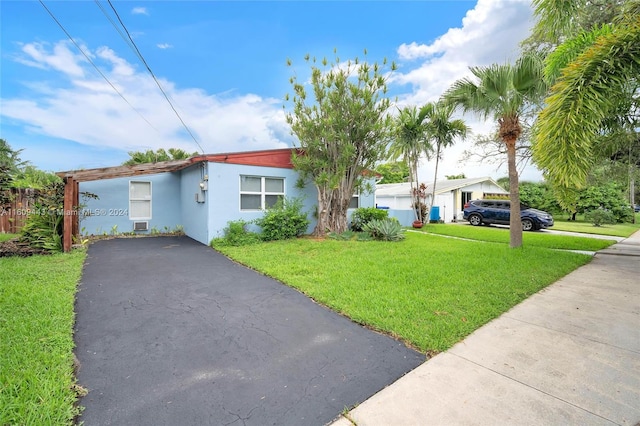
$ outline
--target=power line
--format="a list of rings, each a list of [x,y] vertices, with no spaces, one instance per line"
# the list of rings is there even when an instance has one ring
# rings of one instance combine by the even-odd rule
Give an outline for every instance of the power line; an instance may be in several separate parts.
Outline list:
[[[99,7],[102,12],[127,45],[135,52],[135,48],[125,34],[107,11],[99,0],[94,0],[95,4]]]
[[[142,113],[133,106],[124,96],[111,82],[102,72],[92,60],[89,56],[73,38],[70,34],[59,21],[54,15],[47,7],[42,0],[39,0],[40,3],[47,12],[56,23],[62,30],[69,39],[77,48],[88,61],[119,96],[151,127],[159,133],[160,133],[142,114]]]
[[[120,24],[125,31],[132,45],[135,49],[137,55],[143,63],[154,80],[165,98],[180,121],[185,129],[200,149],[204,155],[204,150],[184,121],[176,109],[166,93],[160,84],[158,80],[146,61],[142,55],[130,34],[120,17],[117,11],[110,0],[106,0],[112,9],[116,16]]]

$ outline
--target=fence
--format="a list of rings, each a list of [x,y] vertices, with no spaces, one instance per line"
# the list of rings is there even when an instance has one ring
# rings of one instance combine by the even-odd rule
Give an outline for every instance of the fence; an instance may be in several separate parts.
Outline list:
[[[19,233],[26,221],[28,215],[32,211],[36,196],[36,190],[27,188],[29,189],[13,189],[5,191],[0,199],[8,199],[9,201],[0,205],[0,233]]]

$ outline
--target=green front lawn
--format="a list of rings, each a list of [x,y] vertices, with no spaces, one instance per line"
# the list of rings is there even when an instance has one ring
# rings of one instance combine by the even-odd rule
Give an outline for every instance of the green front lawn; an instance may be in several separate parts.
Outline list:
[[[636,216],[636,224],[626,223],[610,225],[604,225],[597,227],[587,221],[575,221],[555,220],[553,229],[557,230],[590,234],[607,235],[622,237],[627,237],[640,229],[640,212]]]
[[[615,243],[615,240],[608,240],[580,237],[560,235],[556,235],[540,232],[523,232],[523,247],[537,247],[554,249],[573,250],[596,251],[607,247]],[[427,224],[419,231],[430,233],[469,239],[507,244],[509,243],[509,228],[490,226],[479,226],[475,227],[467,224]]]
[[[0,258],[0,425],[70,425],[78,411],[75,407],[76,394],[74,390],[73,347],[74,302],[77,283],[80,277],[85,254],[82,250],[69,254],[62,254],[47,256],[36,256],[25,258],[11,257]]]
[[[0,233],[0,242],[6,241],[10,240],[19,236],[18,234]]]
[[[526,245],[523,249],[510,249],[507,245],[444,238],[427,234],[409,233],[403,242],[369,242],[301,239],[259,244],[240,247],[217,247],[221,251],[235,260],[275,278],[301,291],[317,301],[351,318],[355,321],[398,337],[424,352],[433,353],[444,351],[482,325],[506,311],[524,299],[589,261],[591,256]]]

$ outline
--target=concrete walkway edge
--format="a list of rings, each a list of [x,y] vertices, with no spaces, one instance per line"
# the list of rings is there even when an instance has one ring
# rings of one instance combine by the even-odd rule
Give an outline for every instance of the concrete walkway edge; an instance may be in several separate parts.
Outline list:
[[[409,425],[640,425],[640,230],[631,236],[596,254],[592,261],[527,299],[498,318],[482,327],[447,351],[437,355],[335,421],[331,426]]]

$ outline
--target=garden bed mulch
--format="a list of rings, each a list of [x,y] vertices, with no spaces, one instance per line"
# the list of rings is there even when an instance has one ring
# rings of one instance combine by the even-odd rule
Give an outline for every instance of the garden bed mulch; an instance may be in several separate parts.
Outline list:
[[[50,252],[46,250],[38,248],[34,248],[28,245],[28,243],[20,242],[18,238],[14,238],[0,243],[0,257],[6,257],[13,256],[26,257],[36,255],[50,254]]]

